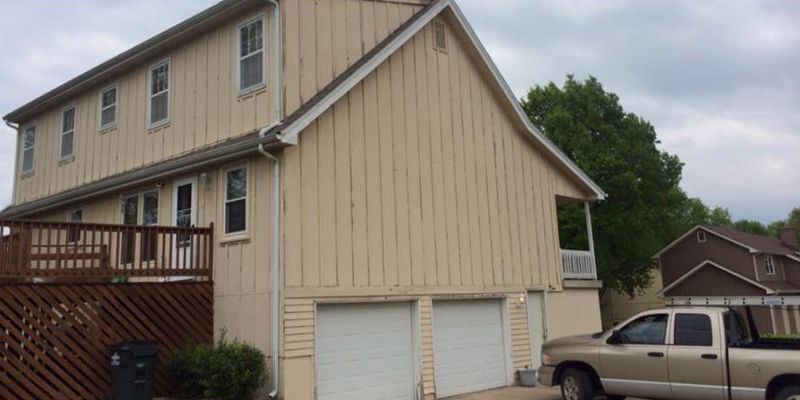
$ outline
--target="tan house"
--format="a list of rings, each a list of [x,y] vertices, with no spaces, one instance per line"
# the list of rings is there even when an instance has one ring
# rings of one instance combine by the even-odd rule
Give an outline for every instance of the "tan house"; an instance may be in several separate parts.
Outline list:
[[[213,227],[214,328],[260,347],[269,356],[271,395],[291,400],[380,398],[429,399],[514,384],[514,370],[537,365],[543,339],[600,330],[598,290],[593,251],[562,251],[559,246],[556,203],[586,203],[604,199],[604,192],[530,123],[459,9],[452,0],[225,0],[33,100],[3,117],[17,128],[18,144],[13,204],[2,212],[2,219]],[[110,247],[112,265],[157,263],[149,250],[174,251],[143,236]],[[193,241],[179,237],[174,248],[180,263],[189,264],[203,256],[192,252]],[[78,234],[67,241],[88,241]]]
[[[615,326],[640,312],[665,307],[664,301],[657,293],[663,288],[661,273],[657,268],[650,272],[651,282],[649,286],[631,297],[624,293],[613,290],[605,290],[601,298],[601,308],[602,322],[604,330],[609,329]]]
[[[746,233],[730,228],[706,225],[700,225],[690,230],[656,254],[664,287],[656,294],[668,302],[673,298],[700,297],[775,296],[800,294],[800,246],[798,242],[796,228],[787,226],[781,230],[780,239]],[[783,334],[800,333],[800,307],[775,305],[767,308],[761,307],[753,308],[759,331]]]

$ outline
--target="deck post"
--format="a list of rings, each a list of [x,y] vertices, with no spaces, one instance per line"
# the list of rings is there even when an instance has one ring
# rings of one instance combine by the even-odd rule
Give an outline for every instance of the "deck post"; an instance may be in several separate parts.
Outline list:
[[[591,217],[590,206],[588,200],[584,204],[587,232],[587,236],[589,248],[589,252],[591,253],[592,263],[594,264],[595,272],[597,269],[595,253],[593,238],[593,233]]]

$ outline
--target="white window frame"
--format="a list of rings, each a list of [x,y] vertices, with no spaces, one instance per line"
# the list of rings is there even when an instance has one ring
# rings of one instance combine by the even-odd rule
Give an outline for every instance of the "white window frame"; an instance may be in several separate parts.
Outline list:
[[[73,103],[63,108],[60,115],[61,119],[59,139],[59,161],[62,162],[74,160],[75,156],[77,124],[78,124],[78,109],[77,105]],[[64,131],[64,114],[70,110],[74,110],[73,121],[73,125],[71,131]],[[70,133],[72,134],[72,150],[70,154],[64,155],[63,152],[63,139],[65,135]]]
[[[225,169],[223,182],[224,186],[222,191],[223,197],[224,218],[223,219],[223,232],[225,236],[242,236],[247,234],[249,227],[248,219],[250,215],[249,204],[250,182],[250,176],[249,165],[246,163],[233,165]],[[227,206],[229,202],[239,201],[243,199],[244,200],[245,214],[245,225],[243,230],[229,232],[227,231],[228,223]],[[243,198],[229,199],[227,190],[228,186],[228,173],[231,171],[238,170],[243,168],[245,171],[245,195]]]
[[[160,127],[169,123],[171,119],[171,105],[172,73],[171,58],[166,58],[150,66],[148,70],[147,89],[148,96],[147,97],[147,125],[150,130]],[[151,123],[152,101],[153,97],[160,94],[167,92],[167,115],[165,119]],[[167,83],[167,89],[161,92],[156,93],[152,93],[152,71],[164,65],[168,65]]]
[[[119,104],[119,89],[118,84],[116,82],[103,88],[99,91],[98,108],[98,132],[103,133],[117,126],[119,111],[118,102]],[[107,109],[111,108],[113,107],[115,108],[114,119],[112,122],[105,125],[103,125],[102,120],[102,112]],[[112,89],[115,90],[115,100],[113,105],[104,107],[103,104],[103,100],[104,94]]]
[[[767,255],[764,262],[765,264],[766,275],[775,275],[776,273],[773,256],[769,255]]]
[[[20,173],[21,176],[27,176],[33,174],[35,167],[35,160],[36,136],[36,122],[31,122],[23,126],[21,138],[20,143]],[[25,163],[25,153],[27,149],[25,143],[25,137],[26,133],[29,129],[33,129],[33,146],[30,147],[31,153],[31,165],[30,169],[24,169]]]
[[[706,232],[702,230],[698,230],[696,234],[697,239],[698,243],[704,243],[707,241],[707,237]]]
[[[266,86],[267,59],[266,54],[267,39],[266,34],[267,28],[266,23],[266,19],[263,13],[248,19],[237,25],[236,32],[236,47],[237,51],[236,68],[236,84],[239,96],[258,90]],[[246,88],[241,88],[241,64],[243,57],[241,53],[241,28],[258,21],[261,20],[262,24],[262,47],[260,51],[262,58],[262,74],[261,81]],[[248,57],[253,55],[251,53]]]

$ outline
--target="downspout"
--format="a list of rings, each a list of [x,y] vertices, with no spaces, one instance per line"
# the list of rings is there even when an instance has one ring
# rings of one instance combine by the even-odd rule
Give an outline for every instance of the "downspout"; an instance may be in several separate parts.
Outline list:
[[[280,241],[281,231],[281,178],[280,159],[267,151],[261,143],[258,147],[258,151],[267,159],[274,162],[273,172],[272,201],[272,258],[271,262],[272,276],[272,298],[271,302],[272,308],[271,314],[272,318],[271,326],[272,330],[272,389],[268,397],[274,400],[278,398],[280,370],[280,319],[281,257],[280,253],[281,245]],[[282,81],[281,20],[280,3],[276,0],[265,0],[273,6],[273,46],[275,57],[275,64],[274,101],[275,117],[273,122],[260,130],[259,135],[263,139],[270,130],[280,125],[282,121]]]
[[[12,188],[12,194],[11,205],[16,204],[16,189],[17,184],[19,163],[20,149],[20,126],[12,123],[6,120],[5,125],[15,130],[16,134],[17,144],[15,148],[14,167],[14,184]]]

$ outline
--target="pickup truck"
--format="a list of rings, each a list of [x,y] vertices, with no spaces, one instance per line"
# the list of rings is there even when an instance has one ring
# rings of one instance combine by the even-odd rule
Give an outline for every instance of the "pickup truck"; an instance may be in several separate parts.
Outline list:
[[[542,366],[538,369],[539,382],[546,386],[560,386],[564,400],[589,400],[604,394],[611,400],[619,400],[628,397],[663,400],[800,400],[800,341],[760,338],[749,307],[743,310],[724,307],[678,307],[652,310],[640,313],[620,324],[613,330],[592,335],[561,338],[545,343],[542,348]]]

